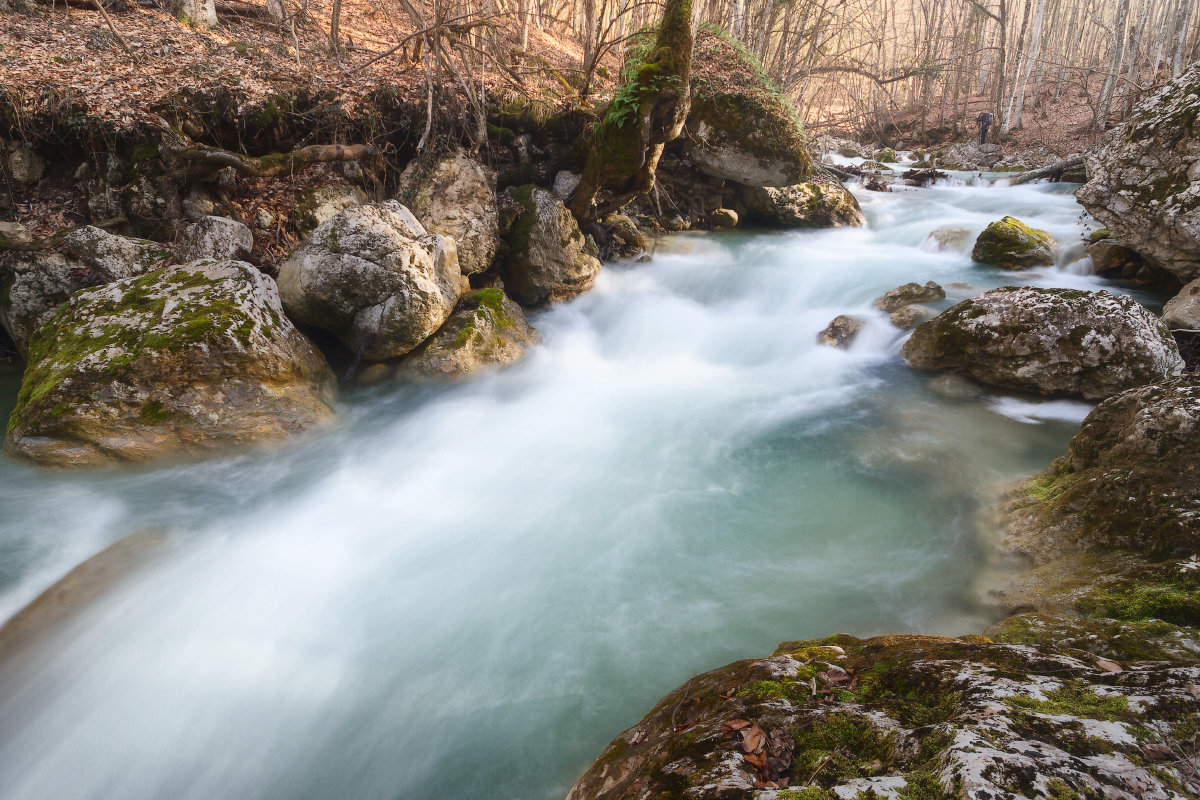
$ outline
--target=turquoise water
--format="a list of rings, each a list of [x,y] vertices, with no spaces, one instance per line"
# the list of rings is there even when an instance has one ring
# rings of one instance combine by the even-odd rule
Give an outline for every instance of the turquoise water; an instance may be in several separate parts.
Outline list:
[[[557,798],[617,732],[636,722],[659,697],[697,672],[769,651],[782,640],[833,633],[976,632],[994,617],[979,584],[990,568],[988,505],[1002,484],[1040,469],[1062,450],[1089,406],[988,394],[965,400],[944,399],[898,358],[903,335],[869,306],[875,296],[906,281],[966,282],[980,289],[1014,282],[1098,288],[1069,247],[1060,266],[1015,277],[972,264],[964,252],[929,252],[926,235],[941,224],[981,228],[1007,212],[1077,242],[1080,210],[1064,187],[953,187],[863,196],[866,230],[677,236],[661,241],[653,263],[607,267],[593,292],[532,317],[546,339],[521,365],[469,382],[443,386],[386,385],[344,395],[339,429],[286,447],[155,469],[46,474],[5,458],[0,464],[0,618],[9,616],[80,561],[130,533],[161,530],[167,542],[144,568],[17,660],[0,667],[0,795],[3,800],[282,798]],[[868,324],[850,352],[818,347],[814,336],[838,313],[860,313]],[[16,386],[0,377],[6,403]]]

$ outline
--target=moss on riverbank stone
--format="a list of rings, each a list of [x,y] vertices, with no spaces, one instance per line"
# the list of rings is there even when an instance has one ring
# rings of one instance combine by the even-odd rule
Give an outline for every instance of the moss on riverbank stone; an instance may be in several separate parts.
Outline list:
[[[1000,220],[989,224],[976,240],[971,256],[975,261],[1011,270],[1019,270],[1037,266],[1049,266],[1054,264],[1054,241],[1048,232],[1030,227],[1013,216],[1005,216]]]

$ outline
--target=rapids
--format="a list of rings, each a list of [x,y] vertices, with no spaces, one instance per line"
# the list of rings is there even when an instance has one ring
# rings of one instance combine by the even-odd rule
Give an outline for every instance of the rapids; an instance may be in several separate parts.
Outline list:
[[[966,252],[934,252],[924,242],[932,229],[951,224],[977,232],[1003,214],[1014,214],[1068,243],[1080,241],[1081,211],[1065,185],[956,185],[861,196],[867,229],[780,233],[683,234],[660,240],[652,263],[607,266],[592,293],[532,316],[545,342],[514,368],[454,385],[389,385],[346,392],[336,431],[278,448],[155,468],[48,474],[5,458],[0,467],[0,620],[10,616],[82,560],[130,533],[161,530],[166,539],[139,571],[0,667],[0,800],[511,799],[559,798],[608,741],[689,676],[735,659],[768,653],[779,641],[835,633],[976,632],[994,618],[979,585],[993,567],[991,506],[1000,485],[1045,467],[1062,450],[1089,406],[989,393],[956,401],[939,395],[898,357],[903,335],[869,304],[884,291],[907,281],[965,282],[983,288],[1013,283],[1101,288],[1069,246],[1059,266],[1017,276],[972,264]],[[869,323],[848,352],[817,346],[815,334],[840,312],[862,315]],[[11,405],[17,378],[0,376],[4,404]]]

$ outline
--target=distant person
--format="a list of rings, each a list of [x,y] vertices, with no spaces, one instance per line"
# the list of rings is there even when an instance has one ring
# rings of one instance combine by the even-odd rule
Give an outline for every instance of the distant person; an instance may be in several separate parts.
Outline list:
[[[985,144],[988,130],[994,120],[994,116],[991,112],[985,111],[981,111],[975,119],[976,123],[979,128],[979,143],[981,146]]]

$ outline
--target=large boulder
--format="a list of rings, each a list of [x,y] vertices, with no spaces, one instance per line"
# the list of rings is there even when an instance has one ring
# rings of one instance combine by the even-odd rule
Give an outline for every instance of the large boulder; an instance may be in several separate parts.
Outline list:
[[[202,259],[229,260],[236,260],[244,258],[250,254],[254,247],[253,234],[247,226],[232,219],[216,216],[204,216],[183,231],[176,248],[176,258],[179,263],[186,263]]]
[[[1186,282],[1200,277],[1200,85],[1200,63],[1141,103],[1127,122],[1110,132],[1099,146],[1086,154],[1089,180],[1075,195],[1088,212],[1110,230],[1115,239]]]
[[[791,186],[809,179],[814,168],[806,138],[796,114],[753,57],[713,31],[701,29],[695,40],[691,107],[686,121],[685,152],[701,172],[712,177],[752,186]]]
[[[1162,320],[1169,328],[1179,330],[1200,330],[1200,278],[1187,284],[1171,299],[1164,306]]]
[[[573,298],[591,287],[601,268],[601,264],[580,229],[577,222],[557,195],[533,185],[525,185],[508,191],[517,209],[518,214],[508,235],[509,253],[501,272],[505,287],[513,299],[524,305],[530,306]]]
[[[787,228],[819,228],[861,226],[866,223],[857,200],[840,182],[818,179],[785,187],[745,187],[741,192],[741,197],[747,208],[747,219],[763,224]]]
[[[1171,333],[1156,316],[1130,298],[1101,292],[1005,286],[959,303],[916,329],[902,350],[906,361],[915,368],[953,371],[995,386],[1047,395],[1101,399],[1133,387],[1179,374],[1184,366]]]
[[[496,287],[469,292],[463,296],[459,307],[436,333],[403,360],[402,367],[406,371],[428,377],[460,377],[486,367],[508,365],[520,359],[527,348],[541,341],[540,333],[528,323],[521,308]]]
[[[1129,669],[1079,650],[992,642],[985,637],[881,636],[864,640],[839,634],[821,640],[784,642],[771,657],[742,660],[694,677],[662,699],[642,720],[616,737],[567,794],[567,800],[644,800],[648,798],[821,800],[951,798],[1175,798],[1191,768],[1161,743],[1185,741],[1193,728],[1195,660],[1141,663]]]
[[[459,268],[454,240],[440,235],[430,235],[408,209],[396,201],[347,208],[319,225],[285,260],[279,271],[279,291],[288,314],[295,321],[334,333],[351,351],[370,360],[384,360],[401,356],[417,347],[444,323],[467,287]]]
[[[301,234],[309,232],[322,223],[344,210],[367,203],[369,199],[363,190],[356,186],[345,184],[324,184],[307,189],[298,194],[291,220],[294,229]]]
[[[320,353],[284,316],[274,282],[247,263],[227,261],[168,268],[77,292],[31,338],[28,364],[8,430],[4,451],[49,466],[76,466],[115,462],[140,462],[171,455],[196,453],[247,441],[282,438],[330,421],[333,376]]]
[[[0,321],[20,350],[25,353],[31,334],[44,322],[75,292],[83,288],[104,284],[145,273],[171,256],[171,252],[155,242],[112,235],[99,228],[88,226],[69,232],[64,238],[62,251],[38,251],[12,253],[8,261],[9,274],[0,281]]]
[[[418,159],[410,163],[400,178],[400,187],[397,197],[404,201],[429,232],[452,237],[456,243],[460,269],[464,275],[482,273],[490,267],[496,252],[498,240],[498,213],[495,193],[496,177],[494,172],[460,148],[431,164]]]
[[[1031,227],[1011,216],[1005,216],[1001,220],[991,223],[977,238],[971,254],[972,260],[1010,270],[1020,270],[1038,266],[1049,266],[1055,263],[1054,249],[1055,243],[1049,232]]]
[[[1090,413],[1069,445],[1067,453],[1028,484],[1024,492],[1032,502],[1021,504],[1015,515],[1024,530],[1021,537],[1023,548],[1038,561],[1072,547],[1101,553],[1120,548],[1160,558],[1194,556],[1200,549],[1200,376],[1190,374],[1130,390],[1108,399]]]

